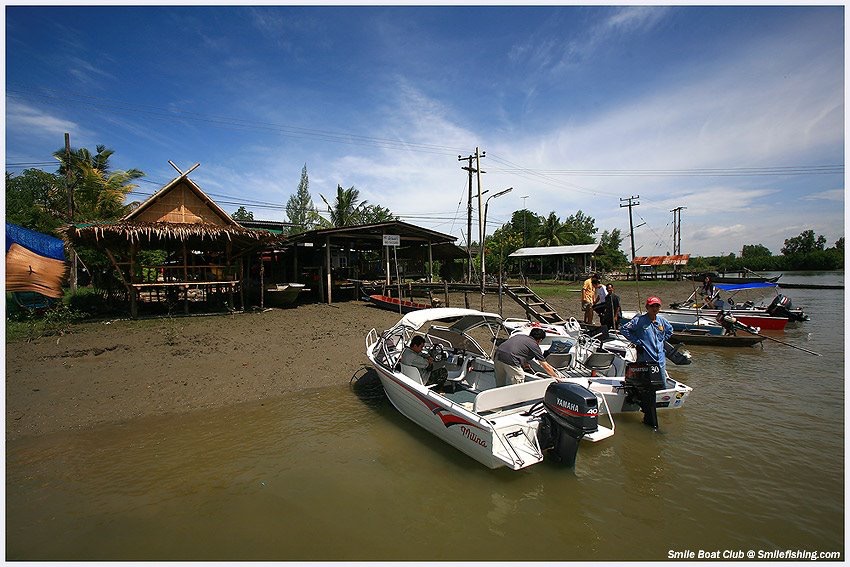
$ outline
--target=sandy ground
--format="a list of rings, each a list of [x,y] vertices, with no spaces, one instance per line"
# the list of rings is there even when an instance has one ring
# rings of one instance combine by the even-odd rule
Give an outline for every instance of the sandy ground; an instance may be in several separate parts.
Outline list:
[[[131,321],[125,320],[80,324],[61,337],[46,337],[30,342],[15,342],[6,344],[6,440],[88,427],[107,422],[121,422],[145,416],[180,413],[290,395],[302,389],[345,383],[367,362],[364,352],[365,335],[371,328],[386,329],[399,319],[398,313],[380,309],[358,300],[329,305],[314,304],[242,314]],[[562,316],[576,315],[579,298],[577,291],[574,300],[551,302]],[[524,317],[521,307],[508,298],[504,298],[502,314],[506,317]],[[498,296],[487,295],[485,310],[498,312]],[[450,306],[464,307],[463,294],[451,295]],[[480,309],[480,295],[469,294],[470,308]]]

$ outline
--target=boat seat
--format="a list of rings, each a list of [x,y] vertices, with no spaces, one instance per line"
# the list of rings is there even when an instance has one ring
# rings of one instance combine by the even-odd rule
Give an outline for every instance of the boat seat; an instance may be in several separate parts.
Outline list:
[[[556,353],[554,354],[550,354],[545,357],[545,361],[556,369],[561,370],[569,369],[572,365],[573,361],[573,355],[570,353]]]
[[[593,370],[602,371],[608,370],[613,364],[615,354],[612,353],[596,352],[589,355],[583,364],[586,367]]]
[[[401,369],[402,373],[416,382],[424,385],[419,369],[416,367],[400,363],[399,362]]]
[[[476,396],[473,406],[473,411],[479,413],[531,401],[542,399],[548,386],[556,380],[553,378],[530,380],[522,383],[503,386],[483,391]]]

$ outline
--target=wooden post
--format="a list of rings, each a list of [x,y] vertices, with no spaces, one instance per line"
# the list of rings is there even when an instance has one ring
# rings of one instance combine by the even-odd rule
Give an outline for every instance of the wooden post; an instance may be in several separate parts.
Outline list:
[[[226,244],[226,263],[228,267],[228,271],[234,270],[232,271],[235,272],[232,255],[232,242],[228,241]],[[229,285],[228,302],[228,306],[229,310],[233,311],[233,284]],[[238,275],[237,273],[232,273],[231,277],[231,281],[237,279]]]
[[[444,280],[444,293],[445,301],[444,306],[446,307],[450,307],[449,302],[448,282]]]
[[[428,283],[432,283],[433,279],[433,261],[432,244],[430,240],[428,242],[428,277],[427,279]]]
[[[135,242],[131,242],[130,247],[130,265],[129,276],[131,285],[127,286],[130,297],[130,310],[132,319],[136,319],[138,315],[137,295],[136,288],[131,284],[136,283],[135,272],[135,268],[136,246]],[[118,271],[121,275],[120,265],[119,267],[116,262],[116,267]],[[110,258],[114,260],[114,259],[110,253]],[[123,280],[123,275],[120,276]]]
[[[185,241],[182,243],[183,263],[183,282],[186,283],[188,282],[188,250]],[[183,286],[184,294],[184,313],[188,315],[189,311],[189,301],[188,284]]]
[[[330,304],[332,303],[332,275],[331,260],[330,241],[330,237],[326,235],[326,266],[327,274],[326,272],[327,292],[327,303]]]
[[[260,255],[260,266],[259,270],[260,288],[260,309],[262,310],[264,307],[264,295],[265,291],[264,280],[264,267],[263,254],[261,250]],[[243,308],[244,311],[244,305]]]
[[[65,156],[66,178],[66,186],[68,210],[68,223],[73,225],[74,206],[73,191],[73,172],[71,166],[70,137],[69,133],[65,133]],[[77,292],[77,256],[72,244],[68,244],[68,254],[70,266],[69,277],[69,285],[72,293]]]

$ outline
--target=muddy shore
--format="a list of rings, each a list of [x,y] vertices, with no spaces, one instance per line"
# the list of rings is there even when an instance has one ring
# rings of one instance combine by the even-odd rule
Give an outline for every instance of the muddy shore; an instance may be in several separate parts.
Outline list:
[[[357,300],[333,304],[305,304],[292,308],[226,315],[137,320],[101,321],[76,325],[67,335],[6,343],[6,441],[155,415],[176,414],[290,395],[300,390],[344,383],[367,362],[364,353],[364,337],[371,328],[386,329],[398,320],[400,315]],[[550,299],[550,303],[564,317],[577,315],[578,291],[568,299]],[[505,317],[525,317],[521,307],[505,297],[502,312]],[[498,296],[486,296],[485,310],[499,312]],[[450,295],[450,306],[464,307],[463,294]],[[470,308],[480,308],[480,295],[469,294]]]

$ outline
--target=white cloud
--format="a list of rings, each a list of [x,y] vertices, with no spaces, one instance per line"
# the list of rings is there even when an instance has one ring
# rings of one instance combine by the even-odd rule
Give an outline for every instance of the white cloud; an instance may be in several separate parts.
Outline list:
[[[823,200],[829,201],[844,202],[845,198],[845,193],[843,189],[835,189],[820,192],[803,197],[804,200],[810,200],[814,201]]]
[[[77,123],[47,113],[32,106],[7,98],[6,111],[7,129],[13,131],[26,131],[28,135],[56,139],[60,139],[64,132],[79,132],[83,129]]]

